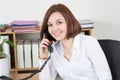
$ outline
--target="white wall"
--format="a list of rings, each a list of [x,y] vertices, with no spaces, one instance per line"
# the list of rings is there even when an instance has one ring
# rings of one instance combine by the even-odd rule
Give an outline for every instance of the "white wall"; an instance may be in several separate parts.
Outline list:
[[[120,40],[120,26],[119,22],[120,18],[120,4],[119,6],[120,0],[0,0],[0,23],[9,23],[14,20],[35,20],[42,21],[45,13],[50,6],[55,3],[63,3],[71,9],[71,10],[77,19],[90,19],[94,21],[94,23],[93,36],[100,39],[113,39]]]

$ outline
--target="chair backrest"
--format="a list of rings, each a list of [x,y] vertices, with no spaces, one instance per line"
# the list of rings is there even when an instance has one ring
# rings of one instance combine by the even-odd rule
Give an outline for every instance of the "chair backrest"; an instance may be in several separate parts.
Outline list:
[[[111,70],[112,75],[113,79],[114,80],[120,80],[120,41],[115,40],[103,39],[105,40],[102,39],[100,40],[98,40],[104,52],[106,57]]]

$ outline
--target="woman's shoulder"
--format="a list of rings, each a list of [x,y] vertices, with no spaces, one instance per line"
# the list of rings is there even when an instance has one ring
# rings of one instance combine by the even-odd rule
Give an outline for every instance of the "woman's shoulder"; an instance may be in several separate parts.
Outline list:
[[[78,44],[78,43],[83,44],[85,44],[95,42],[98,40],[96,38],[90,35],[87,35],[79,34],[75,36],[74,41],[74,42]]]
[[[97,39],[95,37],[88,35],[79,34],[77,35],[76,35],[74,39],[73,46],[77,48],[83,48],[84,47],[92,44],[92,45],[97,42]]]

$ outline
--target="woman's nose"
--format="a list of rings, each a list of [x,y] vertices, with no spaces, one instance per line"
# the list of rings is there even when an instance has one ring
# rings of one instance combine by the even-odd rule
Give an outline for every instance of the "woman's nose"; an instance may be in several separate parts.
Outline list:
[[[58,29],[58,28],[56,24],[55,25],[54,23],[53,28],[54,31]]]

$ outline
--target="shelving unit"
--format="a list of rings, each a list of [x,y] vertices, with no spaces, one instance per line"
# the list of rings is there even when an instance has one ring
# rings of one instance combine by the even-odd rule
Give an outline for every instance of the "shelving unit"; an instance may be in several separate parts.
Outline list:
[[[32,34],[33,34],[37,35],[35,34],[39,35],[37,36],[39,39],[40,35],[40,31],[32,32],[16,33],[12,32],[11,29],[7,29],[5,32],[1,32],[0,34],[3,35],[8,35],[10,40],[12,40],[14,43],[14,48],[10,48],[11,62],[11,71],[15,71],[17,73],[21,71],[27,71],[36,70],[39,68],[22,68],[22,69],[17,67],[18,65],[17,59],[17,55],[16,44],[17,46],[16,42],[20,35],[24,36],[22,35],[28,36]],[[94,28],[86,28],[81,30],[84,32],[85,32],[86,35],[92,35],[92,29]]]
[[[92,29],[94,28],[82,28],[82,32],[85,32],[86,35],[92,35]]]

